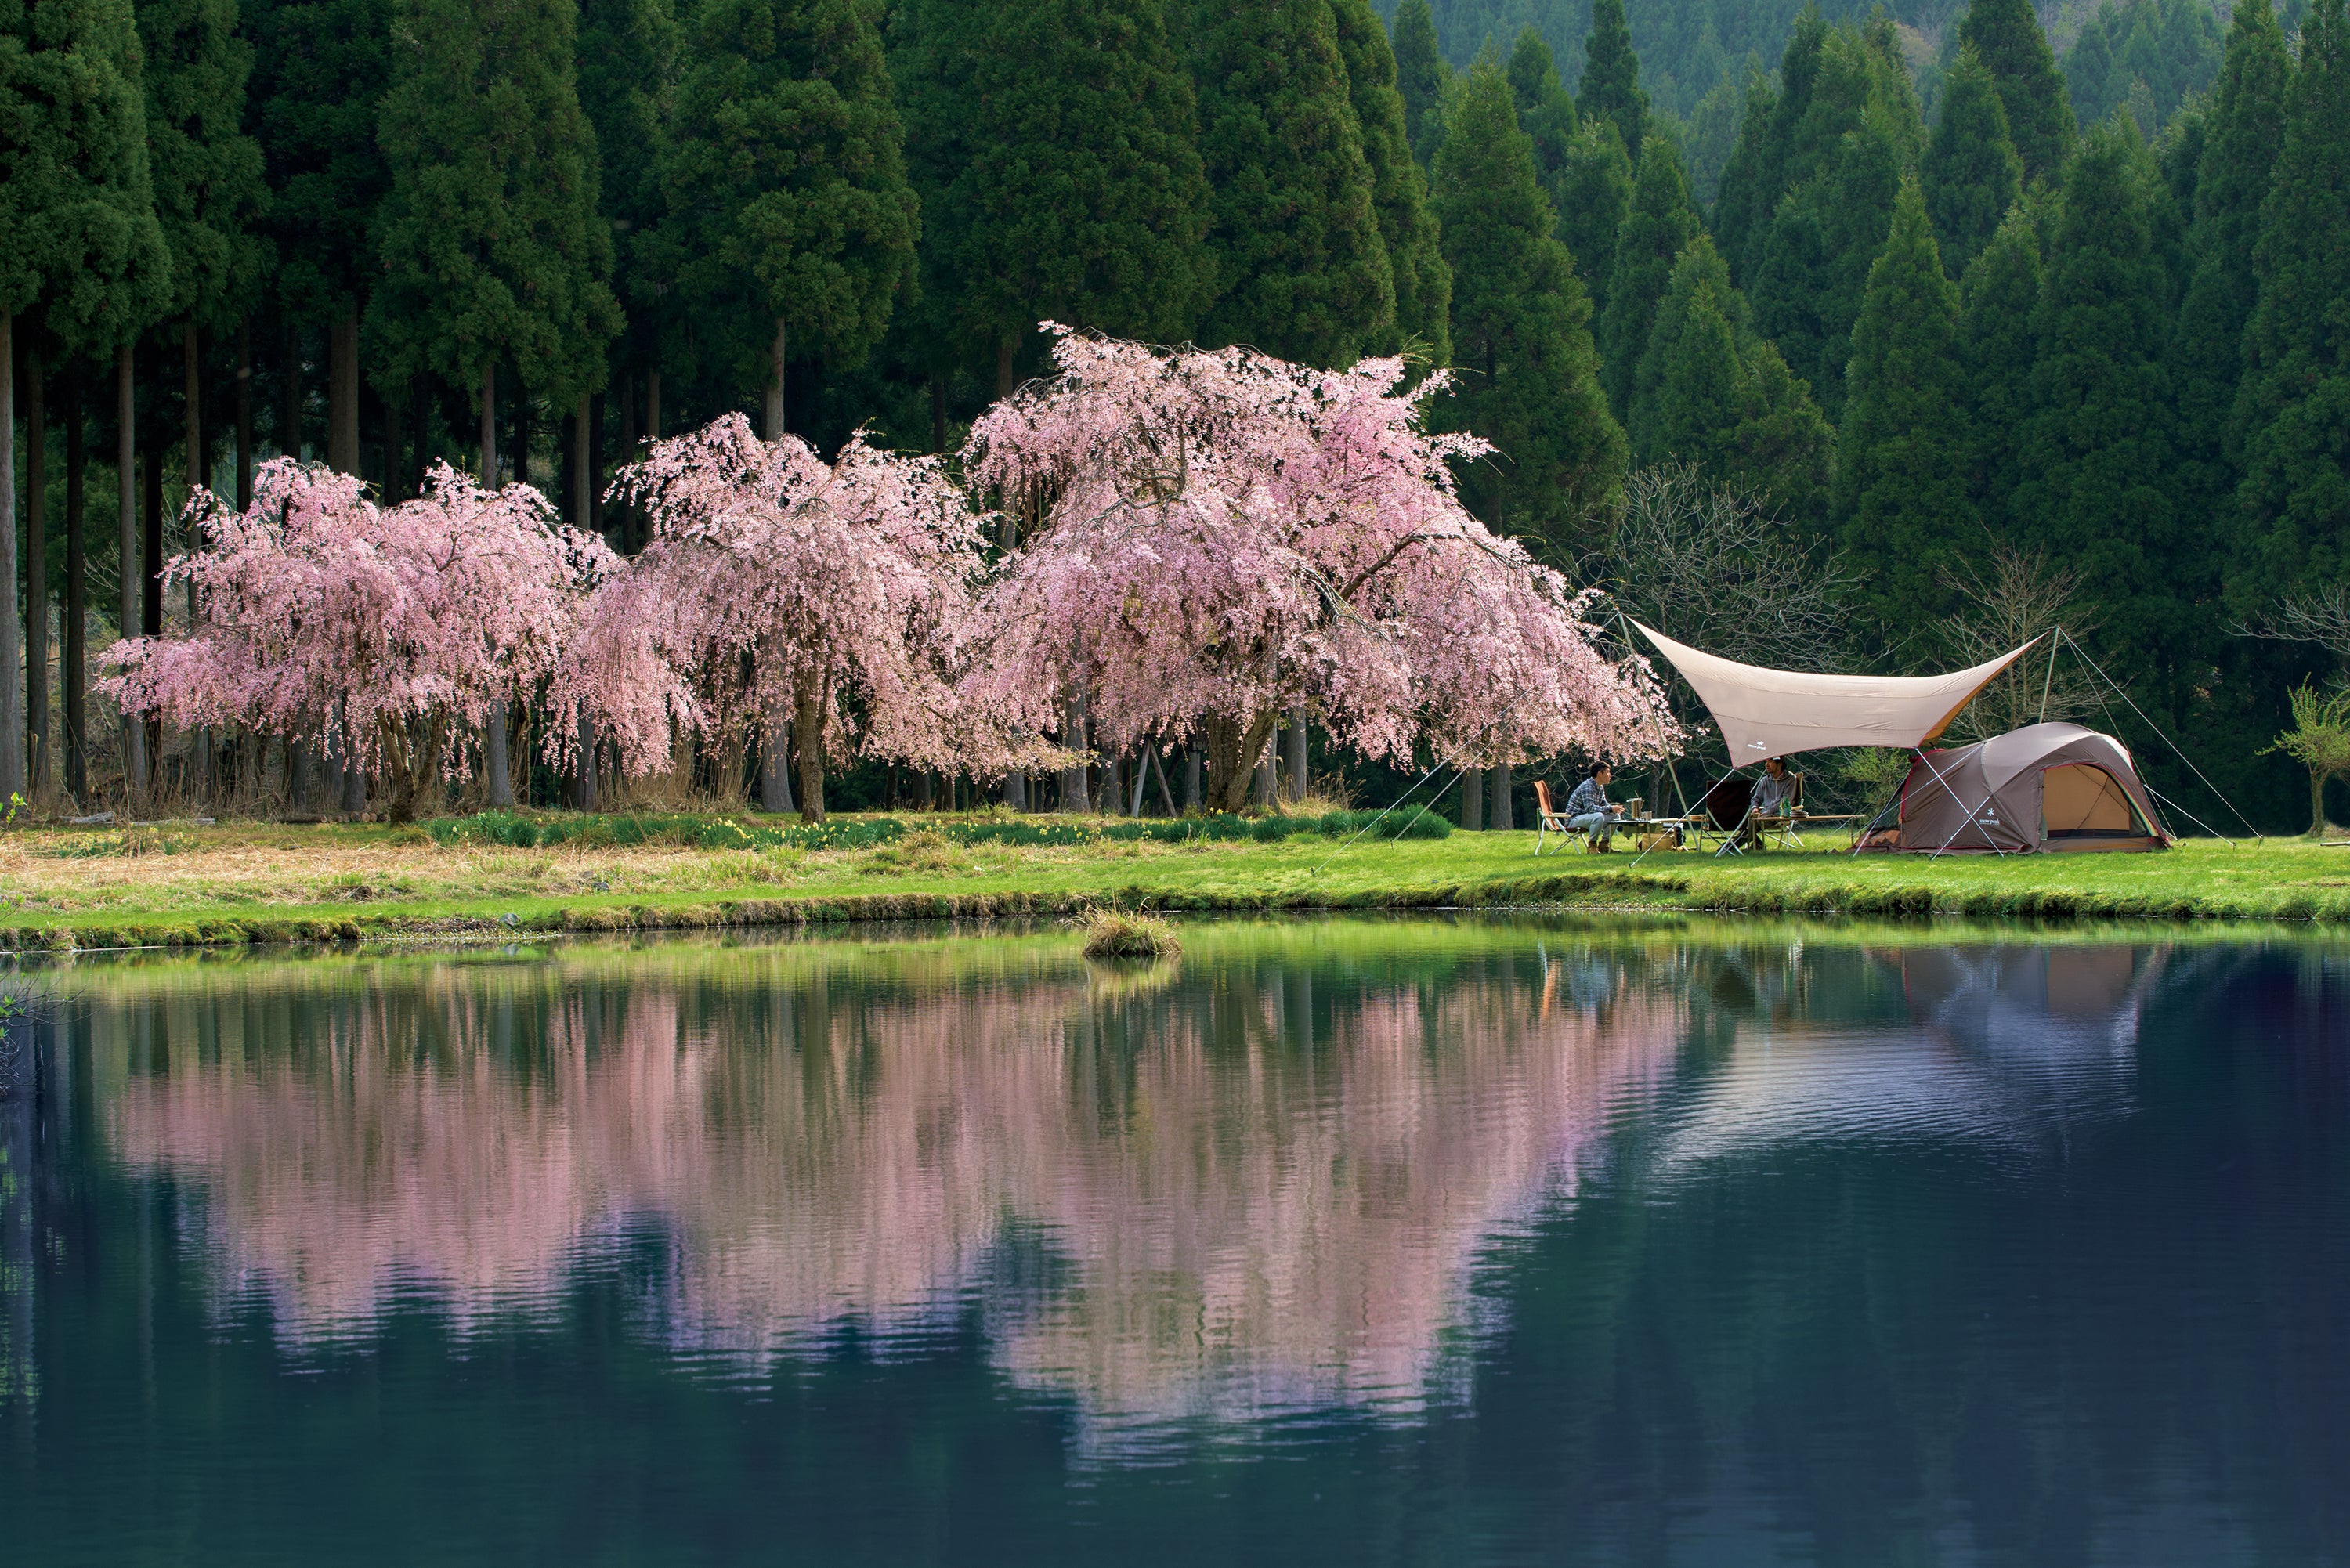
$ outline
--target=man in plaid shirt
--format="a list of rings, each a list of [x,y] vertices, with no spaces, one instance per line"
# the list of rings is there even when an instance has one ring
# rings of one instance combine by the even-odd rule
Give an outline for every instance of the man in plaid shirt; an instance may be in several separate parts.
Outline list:
[[[1623,809],[1608,802],[1604,791],[1612,779],[1612,772],[1605,763],[1596,765],[1591,774],[1576,785],[1566,801],[1565,813],[1570,829],[1586,831],[1593,845],[1604,850],[1613,848],[1610,841],[1612,818]]]

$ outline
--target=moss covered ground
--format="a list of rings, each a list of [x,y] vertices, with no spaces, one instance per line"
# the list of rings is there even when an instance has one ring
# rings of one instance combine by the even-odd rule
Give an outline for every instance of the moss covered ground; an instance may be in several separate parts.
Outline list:
[[[0,949],[97,948],[502,932],[680,929],[878,919],[1065,915],[1093,907],[1201,910],[1559,907],[1617,910],[2174,920],[2254,919],[2350,922],[2350,850],[2298,841],[2186,841],[2163,855],[1847,857],[1828,836],[1805,848],[1724,860],[1692,853],[1587,855],[1578,846],[1536,857],[1530,832],[1389,839],[1233,826],[1139,838],[1055,818],[843,818],[817,836],[756,815],[641,819],[536,815],[394,828],[375,825],[169,824],[137,828],[20,829],[0,834]]]

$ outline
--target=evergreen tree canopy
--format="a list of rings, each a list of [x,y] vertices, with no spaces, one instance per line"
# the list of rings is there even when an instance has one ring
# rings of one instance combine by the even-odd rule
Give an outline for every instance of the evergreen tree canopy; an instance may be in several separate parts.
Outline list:
[[[2009,128],[2026,179],[2054,178],[2061,171],[2076,131],[2074,113],[2047,39],[2028,0],[1970,0],[1958,32],[1961,46],[1971,47],[1996,83],[2005,110]]]
[[[514,363],[526,385],[564,399],[602,383],[605,348],[620,327],[619,312],[608,286],[612,233],[598,212],[598,163],[593,132],[580,107],[574,71],[575,13],[569,0],[403,0],[398,72],[384,103],[380,135],[393,179],[379,221],[382,277],[369,306],[369,331],[398,379],[429,372],[457,387],[473,388],[502,359]]]
[[[1568,146],[1579,125],[1575,103],[1560,80],[1550,47],[1531,26],[1521,32],[1506,67],[1522,127],[1526,130],[1534,149],[1538,176],[1547,189],[1552,188],[1567,154]]]
[[[1575,93],[1584,117],[1612,119],[1624,140],[1628,153],[1636,163],[1639,161],[1649,102],[1638,81],[1639,62],[1633,49],[1623,0],[1593,0],[1591,27],[1586,38],[1586,66]]]
[[[2244,373],[2234,418],[2243,432],[2245,538],[2234,587],[2240,603],[2250,605],[2293,587],[2350,582],[2350,32],[2343,0],[2314,0],[2302,31],[2299,66],[2293,81],[2282,151],[2262,209],[2254,257],[2260,293],[2245,339]]]
[[[2259,296],[2254,258],[2261,211],[2281,156],[2292,67],[2281,28],[2267,0],[2239,0],[2232,20],[2226,60],[2210,103],[2194,190],[2194,221],[2188,246],[2195,266],[2172,345],[2171,382],[2178,416],[2178,441],[2182,501],[2201,516],[2231,516],[2241,472],[2227,438],[2243,363],[2243,337]]]
[[[1882,625],[1913,628],[1953,608],[1937,577],[1971,541],[1975,524],[1968,494],[1966,440],[1954,413],[1963,405],[1963,378],[1954,340],[1960,314],[1959,291],[1946,275],[1919,182],[1910,180],[1901,187],[1885,250],[1871,268],[1862,310],[1854,329],[1846,410],[1838,435],[1834,501],[1843,546],[1873,566],[1866,590]]]
[[[1393,50],[1397,67],[1398,88],[1404,109],[1407,139],[1416,152],[1422,147],[1425,130],[1432,115],[1437,114],[1440,92],[1451,70],[1439,49],[1431,11],[1427,0],[1401,0],[1394,14]]]
[[[2165,280],[2155,256],[2144,162],[2133,131],[2106,124],[2087,136],[2066,171],[2056,231],[2034,323],[2037,351],[2032,375],[2033,410],[2023,433],[2022,476],[2012,503],[2017,531],[2026,544],[2079,571],[2106,632],[2136,675],[2152,678],[2185,635],[2197,577],[2214,561],[2209,530],[2178,530],[2168,482],[2168,421],[2160,358],[2166,327]]]
[[[665,135],[662,109],[673,85],[682,39],[669,0],[581,0],[578,26],[577,89],[581,106],[594,131],[601,162],[599,189],[603,213],[614,233],[622,295],[649,314],[668,276],[647,277],[640,240],[655,232],[664,211],[659,176]]]
[[[1700,231],[1677,150],[1669,140],[1659,138],[1650,142],[1648,155],[1640,161],[1633,202],[1619,231],[1598,339],[1603,358],[1603,378],[1612,407],[1627,412],[1637,366],[1644,351],[1659,303],[1669,288],[1675,261]]]
[[[1193,13],[1192,68],[1200,88],[1200,151],[1213,198],[1210,241],[1219,293],[1201,323],[1201,340],[1211,347],[1244,343],[1283,358],[1329,368],[1347,364],[1390,328],[1395,319],[1394,282],[1373,204],[1373,181],[1354,112],[1329,0],[1202,0]]]
[[[1951,276],[1958,277],[1990,242],[2021,187],[2021,164],[2009,133],[2003,107],[1991,78],[1971,48],[1963,47],[1942,88],[1939,118],[1919,170],[1923,193],[1945,268]]]
[[[1441,145],[1433,180],[1446,255],[1453,269],[1453,343],[1461,377],[1455,395],[1438,410],[1448,428],[1472,431],[1495,443],[1499,453],[1461,474],[1461,493],[1475,512],[1498,531],[1540,536],[1562,551],[1571,546],[1575,523],[1618,485],[1626,460],[1626,439],[1601,393],[1589,326],[1589,303],[1565,248],[1555,237],[1556,217],[1536,181],[1531,143],[1517,123],[1510,87],[1497,61],[1487,56],[1471,67]]]
[[[741,386],[769,379],[777,327],[788,333],[788,352],[837,364],[856,363],[879,339],[912,277],[919,209],[903,164],[902,133],[869,0],[702,0],[693,18],[661,172],[667,243],[677,247],[680,291],[696,310],[702,351]]]
[[[1604,313],[1607,287],[1612,276],[1618,237],[1634,196],[1634,180],[1628,157],[1613,120],[1585,121],[1570,141],[1551,191],[1560,219],[1560,238],[1567,244],[1592,300],[1595,313]]]
[[[1394,282],[1395,318],[1392,330],[1368,346],[1378,353],[1409,348],[1440,366],[1450,360],[1451,270],[1441,253],[1438,223],[1429,198],[1426,175],[1410,151],[1394,56],[1368,0],[1332,0],[1339,48],[1347,73],[1349,99],[1362,134],[1365,155],[1372,175],[1374,206]]]
[[[317,326],[359,311],[380,272],[371,227],[390,184],[390,174],[378,135],[383,96],[390,80],[392,0],[243,0],[246,33],[257,45],[247,116],[261,147],[271,200],[261,227],[276,249],[275,293],[281,307],[295,320]]]
[[[2038,346],[2033,323],[2044,275],[2035,213],[2020,201],[1963,275],[1958,344],[1965,386],[1962,411],[1967,440],[1968,496],[1978,517],[1997,535],[2011,532],[2012,496],[2020,477],[2022,431],[2033,409],[2032,373]]]
[[[1628,431],[1634,460],[1641,464],[1688,461],[1707,477],[1750,490],[1800,516],[1817,516],[1835,441],[1830,427],[1773,347],[1751,328],[1747,303],[1731,283],[1726,264],[1709,237],[1699,234],[1674,264],[1669,286],[1638,367]]]
[[[1749,288],[1759,328],[1778,346],[1794,373],[1807,379],[1831,421],[1842,415],[1844,370],[1869,269],[1884,246],[1897,194],[1923,139],[1915,103],[1899,64],[1887,54],[1887,42],[1839,27],[1827,34],[1804,113],[1794,121],[1782,169],[1788,184],[1762,237]]]
[[[2106,0],[2082,29],[2062,64],[2069,99],[2079,122],[2094,123],[2127,106],[2134,92],[2143,91],[2146,109],[2133,119],[2149,138],[2191,96],[2204,92],[2220,68],[2223,48],[2218,20],[2205,0]]]
[[[171,286],[171,256],[154,210],[149,164],[140,47],[129,0],[68,0],[65,4],[21,5],[0,32],[0,312],[35,317],[71,347],[99,350],[128,342],[166,307]]]
[[[1806,26],[1818,23],[1816,9],[1807,6],[1789,44],[1778,82],[1760,79],[1750,88],[1741,115],[1737,138],[1721,171],[1714,199],[1710,207],[1710,229],[1735,278],[1751,275],[1742,260],[1750,242],[1767,225],[1771,203],[1783,192],[1783,136],[1781,130],[1782,83],[1792,78],[1800,82],[1815,73],[1823,27],[1805,34]]]
[[[241,129],[252,49],[236,33],[237,0],[149,0],[139,7],[151,182],[156,209],[172,257],[172,294],[164,313],[172,319],[195,314],[199,325],[212,330],[233,324],[250,305],[262,272],[265,251],[252,227],[267,199],[260,149]]]
[[[1166,36],[1158,0],[1046,0],[1010,9],[981,0],[923,0],[910,8],[913,38],[900,52],[909,164],[923,200],[925,307],[943,310],[954,339],[993,354],[1047,318],[1123,336],[1177,341],[1190,336],[1213,284],[1206,241],[1211,200],[1195,144],[1193,86]]]

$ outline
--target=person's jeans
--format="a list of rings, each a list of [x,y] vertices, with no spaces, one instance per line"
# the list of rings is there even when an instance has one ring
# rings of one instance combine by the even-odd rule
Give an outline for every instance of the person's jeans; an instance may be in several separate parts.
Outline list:
[[[1610,840],[1611,814],[1595,812],[1579,815],[1569,819],[1568,826],[1571,830],[1581,830],[1586,832],[1593,842],[1605,844]]]

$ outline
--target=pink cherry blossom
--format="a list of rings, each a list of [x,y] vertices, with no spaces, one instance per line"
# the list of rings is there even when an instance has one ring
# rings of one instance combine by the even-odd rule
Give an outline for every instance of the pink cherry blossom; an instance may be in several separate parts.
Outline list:
[[[828,464],[795,436],[764,442],[734,413],[698,431],[656,443],[646,462],[623,472],[615,491],[646,508],[652,527],[647,549],[593,600],[571,676],[628,756],[666,755],[672,723],[688,720],[707,736],[731,742],[790,729],[798,754],[801,812],[813,821],[823,818],[823,763],[862,755],[894,758],[943,772],[1009,765],[989,711],[949,685],[947,659],[972,637],[970,621],[982,565],[979,518],[936,459],[880,452],[858,432]]]
[[[1458,500],[1451,467],[1492,450],[1477,437],[1427,433],[1422,409],[1450,384],[1441,371],[1407,390],[1400,359],[1371,359],[1342,372],[1310,369],[1244,349],[1165,351],[1048,324],[1058,375],[994,407],[974,425],[964,456],[969,475],[1029,531],[980,606],[992,639],[966,687],[1049,731],[1069,701],[1087,700],[1095,742],[1118,751],[1147,740],[1204,742],[1218,805],[1244,805],[1252,769],[1284,709],[1307,704],[1339,743],[1401,762],[1424,742],[1451,760],[1493,762],[1568,752],[1615,758],[1658,754],[1679,740],[1647,665],[1606,659],[1585,616],[1591,599],[1471,516]]]
[[[465,777],[478,755],[480,729],[496,703],[526,698],[548,677],[575,630],[585,593],[619,565],[600,540],[560,525],[542,493],[524,484],[490,492],[443,463],[431,472],[423,497],[387,509],[369,499],[356,477],[281,458],[260,465],[252,508],[242,514],[200,490],[190,506],[208,546],[169,562],[167,577],[193,585],[196,619],[186,639],[133,639],[108,650],[112,673],[98,686],[129,711],[186,727],[239,725],[321,747],[345,747],[389,784],[390,815],[404,821],[442,777]]]

